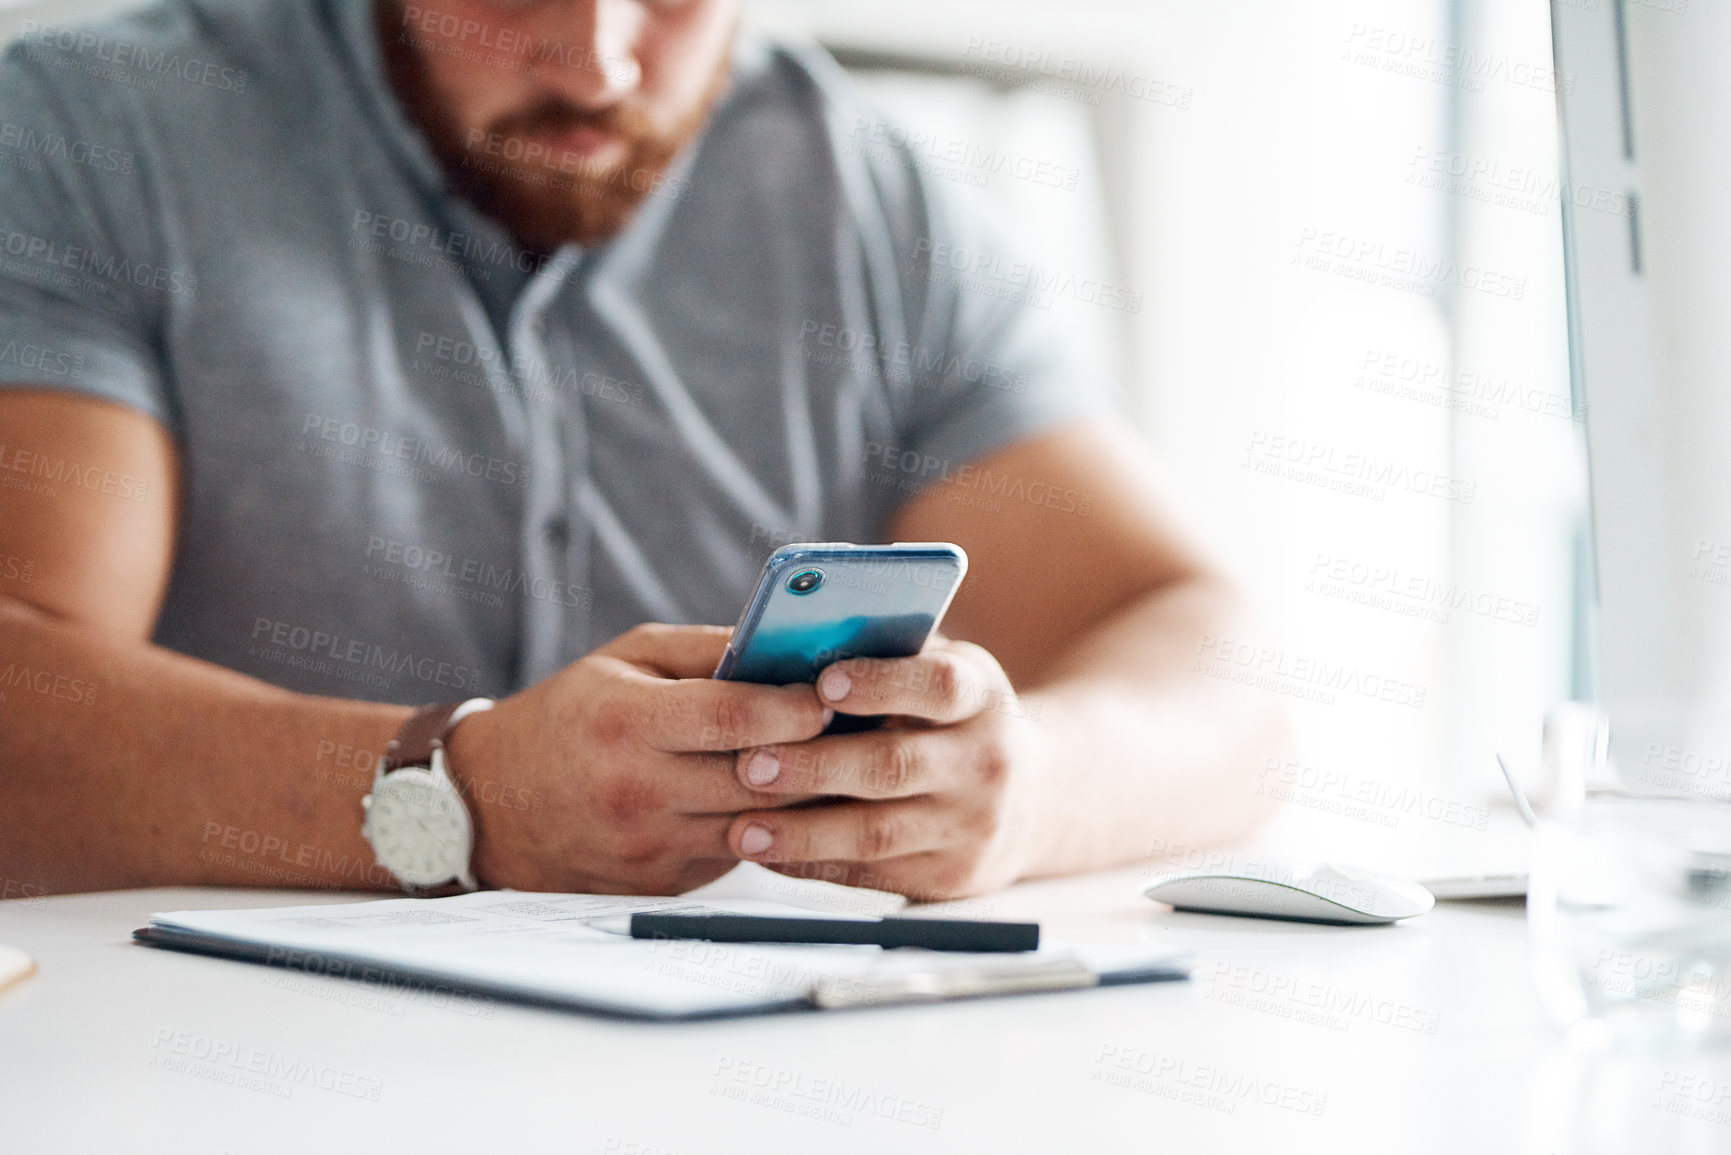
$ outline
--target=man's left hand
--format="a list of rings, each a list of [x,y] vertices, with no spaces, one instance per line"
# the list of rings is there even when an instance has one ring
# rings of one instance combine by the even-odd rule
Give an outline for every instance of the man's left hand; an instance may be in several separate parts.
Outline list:
[[[919,656],[896,659],[851,659],[828,666],[817,681],[820,699],[841,714],[890,716],[883,728],[739,751],[736,768],[740,782],[753,791],[833,797],[815,806],[741,812],[728,830],[728,843],[739,856],[787,875],[895,891],[925,902],[976,894],[1015,882],[1031,859],[1035,819],[1029,799],[1037,762],[1037,734],[999,662],[980,645],[934,637]]]

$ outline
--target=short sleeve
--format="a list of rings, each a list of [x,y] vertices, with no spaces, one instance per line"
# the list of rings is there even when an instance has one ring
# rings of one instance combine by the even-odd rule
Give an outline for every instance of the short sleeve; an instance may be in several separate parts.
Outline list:
[[[129,101],[108,81],[92,78],[61,86],[53,72],[56,48],[27,39],[11,46],[0,60],[0,264],[0,387],[50,388],[89,395],[133,407],[172,428],[175,411],[165,381],[159,342],[166,293],[186,291],[193,282],[185,272],[169,269],[156,253],[141,141],[127,126],[136,123]]]

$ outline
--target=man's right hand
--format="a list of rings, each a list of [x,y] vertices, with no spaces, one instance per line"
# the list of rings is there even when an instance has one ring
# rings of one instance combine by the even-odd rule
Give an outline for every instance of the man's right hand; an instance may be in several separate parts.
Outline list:
[[[676,894],[721,876],[737,862],[725,839],[733,816],[744,810],[792,805],[804,797],[749,791],[734,774],[735,751],[760,745],[806,741],[820,734],[830,717],[810,685],[774,687],[712,679],[731,632],[724,627],[645,625],[632,630],[556,674],[462,722],[450,736],[450,761],[476,820],[475,872],[484,885],[532,891]]]

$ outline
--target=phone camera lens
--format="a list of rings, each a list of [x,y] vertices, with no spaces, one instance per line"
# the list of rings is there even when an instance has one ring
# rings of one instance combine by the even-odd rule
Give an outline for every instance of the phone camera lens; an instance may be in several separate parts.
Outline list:
[[[808,569],[795,574],[787,581],[787,588],[792,594],[803,595],[811,593],[821,585],[824,579],[822,571],[814,569]]]

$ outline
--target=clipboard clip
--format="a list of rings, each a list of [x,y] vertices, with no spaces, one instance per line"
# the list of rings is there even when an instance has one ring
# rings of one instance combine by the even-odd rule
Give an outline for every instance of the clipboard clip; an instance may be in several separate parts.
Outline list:
[[[812,983],[805,997],[820,1009],[841,1009],[1086,988],[1099,985],[1100,976],[1074,955],[1043,958],[1002,959],[965,966],[946,964],[941,966],[880,968],[853,975],[823,976]]]

